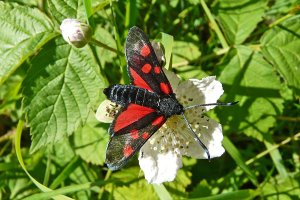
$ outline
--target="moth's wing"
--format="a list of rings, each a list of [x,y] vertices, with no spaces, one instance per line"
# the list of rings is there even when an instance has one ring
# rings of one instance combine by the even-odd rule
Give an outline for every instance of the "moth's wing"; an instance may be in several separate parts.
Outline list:
[[[142,30],[137,27],[132,27],[129,31],[125,46],[125,52],[128,66],[128,71],[130,79],[132,84],[146,89],[157,93],[161,95],[169,95],[174,93],[169,82],[163,71],[161,66],[157,58],[153,48],[147,37]]]
[[[165,123],[166,119],[164,116],[158,114],[154,109],[142,106],[135,104],[129,104],[126,108],[122,109],[116,117],[109,130],[111,137],[106,150],[106,163],[108,167],[112,170],[117,170],[124,166],[128,161],[143,145],[161,126]]]

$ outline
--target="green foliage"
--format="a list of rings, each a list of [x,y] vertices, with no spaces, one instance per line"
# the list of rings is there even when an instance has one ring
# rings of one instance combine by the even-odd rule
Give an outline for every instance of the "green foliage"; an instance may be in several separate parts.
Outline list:
[[[28,1],[20,0],[0,1],[0,165],[0,199],[174,199],[195,199],[204,200],[227,199],[300,199],[300,177],[299,145],[300,129],[299,123],[300,109],[299,101],[300,93],[300,25],[299,0],[268,0],[258,1],[248,0],[188,1],[172,0],[132,1],[50,0]],[[164,47],[166,63],[165,67],[176,72],[183,79],[196,78],[200,79],[208,75],[216,75],[224,87],[224,94],[220,100],[225,102],[240,101],[237,105],[227,108],[217,108],[207,113],[222,124],[224,136],[223,144],[226,150],[225,155],[210,162],[186,158],[174,181],[160,185],[148,184],[138,166],[136,157],[119,172],[110,172],[104,164],[106,147],[109,137],[107,131],[109,124],[102,124],[95,119],[95,111],[103,99],[102,90],[109,84],[128,82],[123,48],[128,29],[134,25],[141,27],[151,39],[160,41]],[[94,35],[90,43],[79,50],[65,42],[61,35],[60,24],[64,18],[75,18],[90,25]]]

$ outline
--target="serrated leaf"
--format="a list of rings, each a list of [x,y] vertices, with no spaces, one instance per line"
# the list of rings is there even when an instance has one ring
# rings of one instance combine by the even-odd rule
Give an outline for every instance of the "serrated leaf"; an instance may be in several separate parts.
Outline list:
[[[276,75],[271,65],[265,61],[261,54],[253,51],[249,48],[244,46],[237,46],[237,48],[230,53],[232,57],[229,62],[225,64],[225,67],[219,78],[223,85],[226,93],[226,99],[221,101],[239,101],[238,105],[227,108],[225,113],[224,110],[217,110],[221,124],[227,125],[225,129],[229,127],[231,131],[238,132],[242,132],[261,141],[263,140],[263,133],[267,132],[269,128],[273,126],[276,120],[275,117],[282,112],[283,107],[282,105],[283,101],[279,93],[280,87],[279,79]]]
[[[263,0],[263,1],[242,0],[238,1],[226,0],[220,0],[218,6],[218,17],[222,28],[227,39],[230,44],[239,44],[243,43],[246,39],[256,27],[259,22],[262,21],[262,17],[266,8],[267,1]]]
[[[76,154],[80,155],[81,158],[87,162],[98,165],[103,165],[104,161],[105,161],[106,149],[109,137],[108,131],[108,127],[103,124],[101,124],[96,120],[95,115],[96,114],[92,113],[89,118],[85,126],[81,127],[75,132],[74,137],[74,141],[76,152]]]
[[[292,176],[294,175],[290,174],[291,175],[284,179],[281,179],[277,177],[276,180],[272,179],[270,179],[270,181],[266,183],[262,189],[265,199],[270,200],[280,199],[281,200],[290,200],[297,199],[299,198],[300,190],[299,179],[299,175],[294,177]]]
[[[187,198],[186,188],[191,184],[191,176],[192,176],[191,172],[186,170],[180,169],[177,173],[176,177],[174,181],[165,183],[166,188],[168,192],[172,195],[173,199],[182,199]],[[176,193],[175,193],[170,191],[176,191]]]
[[[0,85],[28,58],[35,53],[46,43],[57,35],[54,31],[53,25],[49,18],[37,9],[8,3],[0,2],[0,33],[1,37],[0,42]]]
[[[87,46],[81,49],[73,48],[60,38],[54,42],[50,43],[36,56],[32,62],[32,66],[23,84],[24,89],[23,92],[23,107],[25,111],[28,123],[31,131],[32,139],[31,151],[34,151],[47,144],[54,143],[70,135],[81,125],[85,122],[92,106],[96,103],[99,93],[99,89],[104,86],[98,71],[97,64],[93,56],[91,49]]]
[[[79,0],[48,0],[49,11],[59,24],[65,19],[68,18],[78,19],[83,21],[84,20],[86,19],[85,14],[84,6],[83,5],[83,1]]]
[[[199,58],[201,55],[201,51],[200,53],[199,49],[194,43],[181,41],[176,41],[174,42],[173,53],[173,65],[181,64],[183,63],[187,63],[190,61],[192,61]]]
[[[144,200],[151,199],[155,200],[159,199],[156,194],[151,184],[148,184],[147,182],[141,174],[140,172],[140,168],[138,167],[131,167],[129,168],[123,168],[122,170],[112,174],[112,178],[115,178],[121,181],[122,181],[122,185],[115,185],[113,191],[114,199],[123,200],[128,200],[135,199]]]
[[[272,63],[283,77],[286,82],[294,91],[298,95],[300,95],[300,60],[300,54],[299,56],[300,48],[300,22],[299,17],[292,20],[287,21],[280,25],[276,26],[264,34],[261,40],[262,46],[263,44],[262,51],[263,55],[267,58],[270,63]]]

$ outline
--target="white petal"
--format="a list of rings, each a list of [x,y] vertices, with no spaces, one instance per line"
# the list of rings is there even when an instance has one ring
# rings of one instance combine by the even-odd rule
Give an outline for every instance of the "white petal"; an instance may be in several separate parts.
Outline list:
[[[111,123],[116,115],[118,111],[120,108],[121,107],[117,105],[109,100],[104,100],[99,106],[96,112],[96,114],[95,116],[98,121],[106,123]]]
[[[164,153],[158,153],[158,151],[153,150],[149,141],[141,148],[141,149],[139,157],[139,162],[140,166],[144,173],[145,177],[148,182],[149,183],[160,184],[164,182],[169,182],[174,180],[176,176],[177,172],[182,166],[181,156],[177,154],[173,151],[168,151]]]
[[[176,91],[175,92],[177,97],[181,103],[185,106],[195,105],[200,104],[215,103],[223,93],[224,92],[222,86],[222,85],[219,81],[215,80],[215,76],[210,76],[200,80],[196,79],[191,79],[180,83]],[[201,108],[205,109],[202,111],[207,111],[215,107],[216,106],[206,106]]]
[[[204,116],[202,119],[203,120],[199,122],[199,127],[194,130],[198,136],[199,135],[200,135],[199,139],[202,141],[207,148],[209,152],[211,158],[213,158],[221,156],[225,151],[222,145],[223,136],[222,132],[222,128],[220,124],[215,121]],[[198,159],[206,159],[208,158],[206,153],[202,147],[200,146],[198,142],[194,140],[190,145],[189,148],[189,152],[188,150],[187,155]],[[190,126],[194,127],[197,125],[193,122]],[[201,125],[204,124],[206,125]]]

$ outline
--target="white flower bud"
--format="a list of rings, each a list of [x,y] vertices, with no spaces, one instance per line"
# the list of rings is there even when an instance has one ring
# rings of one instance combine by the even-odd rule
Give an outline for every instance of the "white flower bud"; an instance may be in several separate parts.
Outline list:
[[[62,33],[62,35],[65,41],[74,46],[78,48],[84,47],[89,41],[92,35],[92,32],[90,28],[87,24],[83,23],[76,19],[64,19],[61,24],[60,28]]]

